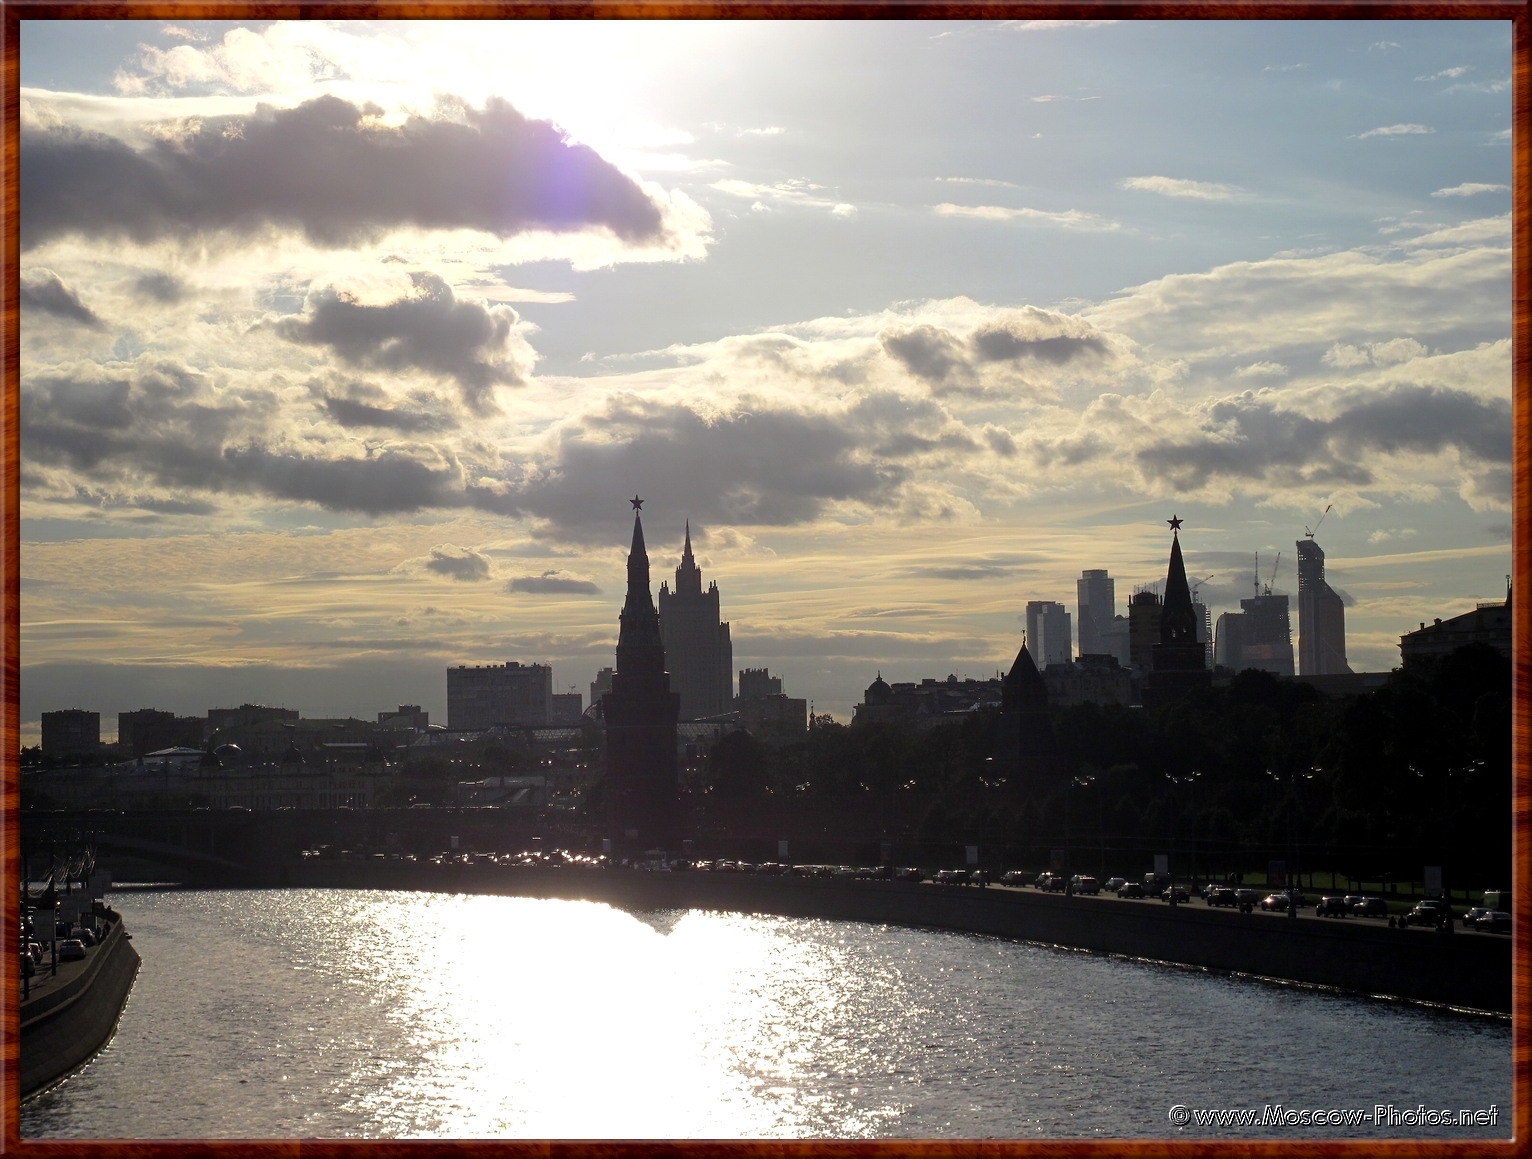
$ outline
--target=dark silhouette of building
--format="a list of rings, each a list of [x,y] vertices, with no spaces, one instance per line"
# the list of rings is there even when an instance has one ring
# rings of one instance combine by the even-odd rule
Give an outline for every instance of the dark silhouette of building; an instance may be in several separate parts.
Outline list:
[[[961,679],[951,673],[944,681],[928,677],[920,682],[901,682],[890,685],[879,675],[865,691],[863,703],[853,706],[853,727],[883,721],[906,721],[918,727],[929,727],[962,720],[965,715],[982,709],[999,707],[1001,701],[1002,681],[998,677],[983,680]]]
[[[1129,663],[1137,680],[1153,668],[1153,648],[1160,640],[1160,626],[1162,606],[1159,594],[1150,587],[1144,587],[1134,593],[1129,602]]]
[[[208,713],[208,729],[210,733],[233,727],[261,724],[271,722],[284,722],[296,724],[300,717],[299,711],[278,707],[274,707],[245,703],[236,708],[209,708]]]
[[[100,712],[75,709],[68,709],[41,713],[41,749],[45,757],[64,759],[95,757],[100,753]]]
[[[421,734],[429,729],[429,713],[417,705],[399,705],[395,711],[379,711],[378,722],[382,728],[394,730],[411,730]]]
[[[1049,689],[1025,644],[1019,651],[1011,669],[1001,682],[1001,712],[996,759],[998,770],[1018,793],[1025,793],[1038,788],[1055,773],[1058,764],[1056,747],[1049,707]]]
[[[448,728],[455,730],[481,730],[503,724],[546,726],[552,722],[552,667],[537,664],[527,665],[512,661],[503,665],[463,666],[447,669]]]
[[[555,693],[552,697],[552,718],[550,723],[557,725],[579,725],[585,708],[583,695],[574,691],[567,693]]]
[[[1295,675],[1288,595],[1272,593],[1269,586],[1262,589],[1257,571],[1255,593],[1252,598],[1240,600],[1240,613],[1225,613],[1219,616],[1213,662],[1236,672],[1252,668],[1290,677]]]
[[[1132,682],[1130,672],[1120,665],[1116,656],[1107,654],[1082,654],[1072,662],[1061,664],[1049,664],[1042,673],[1051,705],[1055,707],[1075,706],[1087,703],[1108,704],[1132,704]]]
[[[208,732],[208,719],[200,717],[177,717],[174,713],[150,708],[118,713],[118,748],[121,753],[136,757],[168,748],[185,748],[200,749]]]
[[[1466,644],[1481,643],[1495,647],[1508,657],[1512,658],[1512,602],[1508,576],[1505,603],[1479,603],[1475,610],[1446,620],[1438,618],[1430,625],[1421,622],[1419,630],[1402,635],[1400,645],[1402,662],[1407,666],[1426,660],[1439,658]]]
[[[689,720],[715,716],[732,710],[733,657],[729,623],[720,620],[719,592],[715,580],[704,592],[690,541],[688,520],[682,559],[675,572],[676,587],[673,593],[663,581],[657,595],[660,630],[672,683],[680,698],[680,719]]]
[[[1086,569],[1077,582],[1077,625],[1078,655],[1113,655],[1124,669],[1131,664],[1129,617],[1115,614],[1115,580],[1103,569]]]
[[[1346,661],[1344,607],[1342,599],[1325,581],[1324,568],[1325,554],[1311,536],[1296,542],[1298,558],[1299,649],[1298,673],[1305,676],[1352,672]]]
[[[680,708],[680,694],[671,691],[658,612],[650,595],[648,560],[639,512],[642,502],[637,496],[631,501],[636,515],[628,563],[627,592],[622,612],[611,691],[602,700],[606,732],[606,787],[608,820],[613,832],[614,847],[632,853],[654,848],[677,849],[680,837],[677,810],[677,725]]]
[[[1026,645],[1032,654],[1034,662],[1040,669],[1055,663],[1068,663],[1072,658],[1071,617],[1064,605],[1051,601],[1029,601],[1025,606]]]
[[[735,702],[741,724],[751,731],[784,732],[805,732],[807,728],[807,700],[785,696],[781,677],[771,677],[767,668],[741,670],[739,674],[740,693]]]
[[[1172,528],[1173,538],[1163,600],[1159,615],[1160,640],[1152,647],[1151,670],[1142,684],[1144,705],[1148,706],[1173,701],[1191,690],[1211,685],[1211,673],[1207,667],[1205,643],[1199,639],[1199,617],[1194,607],[1179,544],[1178,531],[1181,521],[1177,516],[1168,521]]]

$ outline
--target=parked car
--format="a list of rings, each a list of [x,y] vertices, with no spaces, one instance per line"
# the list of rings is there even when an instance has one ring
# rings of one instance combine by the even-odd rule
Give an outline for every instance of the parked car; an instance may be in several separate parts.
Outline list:
[[[925,880],[926,874],[922,870],[916,867],[907,867],[896,870],[894,877],[898,880],[919,882]]]
[[[1173,902],[1179,904],[1189,902],[1190,896],[1188,892],[1184,887],[1177,885],[1170,885],[1162,893],[1160,897],[1168,903]]]
[[[1125,879],[1119,876],[1113,876],[1108,879],[1102,888],[1108,892],[1117,893],[1125,883]]]
[[[1351,907],[1351,911],[1354,916],[1383,918],[1388,916],[1386,902],[1380,897],[1360,897]]]
[[[1078,875],[1073,880],[1073,893],[1084,895],[1097,895],[1100,891],[1100,885],[1097,879],[1088,875]]]
[[[935,880],[940,884],[965,884],[968,880],[969,874],[966,869],[945,869],[938,871]]]
[[[1141,884],[1136,881],[1126,881],[1117,891],[1117,897],[1124,899],[1142,898],[1146,895]]]
[[[1321,897],[1315,908],[1316,917],[1337,917],[1344,918],[1348,913],[1344,895],[1328,895]]]
[[[1512,927],[1512,918],[1510,914],[1504,911],[1493,910],[1476,920],[1475,928],[1482,932],[1510,934]]]
[[[1050,871],[1045,871],[1037,875],[1031,884],[1039,890],[1047,891],[1051,890],[1053,881],[1059,877]]]
[[[1021,886],[1026,885],[1030,875],[1023,871],[1019,870],[1008,871],[1002,876],[1001,884],[1009,886]]]
[[[1478,919],[1492,912],[1488,907],[1472,907],[1462,916],[1462,923],[1465,928],[1469,928],[1474,926]]]
[[[1209,906],[1232,907],[1238,905],[1236,892],[1232,887],[1209,887],[1204,894],[1204,899]]]
[[[1251,913],[1256,905],[1260,904],[1261,898],[1259,891],[1251,888],[1236,888],[1235,893],[1235,903],[1242,912]]]
[[[69,938],[59,944],[58,956],[60,961],[74,961],[86,959],[87,954],[86,947],[79,939]]]
[[[716,859],[713,864],[713,872],[737,872],[738,867],[734,861],[727,859]]]
[[[854,867],[847,865],[834,867],[833,872],[833,876],[840,878],[854,878],[858,876],[858,870]]]

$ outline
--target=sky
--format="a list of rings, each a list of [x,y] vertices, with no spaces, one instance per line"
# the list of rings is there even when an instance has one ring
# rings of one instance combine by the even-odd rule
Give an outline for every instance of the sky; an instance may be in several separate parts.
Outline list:
[[[634,495],[640,494],[655,590],[676,565],[687,520],[705,582],[717,581],[738,668],[768,666],[788,691],[844,721],[870,681],[995,675],[1015,658],[1028,600],[1074,602],[1081,569],[1106,567],[1122,611],[1135,586],[1164,581],[1174,515],[1189,570],[1215,617],[1262,584],[1295,593],[1294,542],[1313,528],[1347,607],[1347,656],[1356,671],[1395,668],[1401,633],[1503,597],[1510,564],[1510,23],[1487,22],[57,22],[21,22],[22,730],[34,742],[43,710],[93,708],[112,737],[118,711],[152,706],[190,715],[245,701],[284,704],[309,716],[362,715],[417,702],[443,723],[448,664],[551,662],[557,691],[587,686],[613,658]]]

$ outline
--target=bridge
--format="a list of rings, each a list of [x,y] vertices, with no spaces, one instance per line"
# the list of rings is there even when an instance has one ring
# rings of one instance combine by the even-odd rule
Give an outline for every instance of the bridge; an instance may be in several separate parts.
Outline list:
[[[354,809],[250,811],[242,810],[27,810],[20,813],[21,851],[32,866],[48,864],[52,850],[93,845],[100,861],[119,881],[127,878],[113,867],[114,855],[158,868],[161,879],[206,886],[251,886],[287,884],[289,868],[301,862],[301,851],[325,846],[380,852],[394,851],[424,856],[449,849],[455,836],[463,849],[508,851],[527,847],[544,829],[496,809],[403,809]]]

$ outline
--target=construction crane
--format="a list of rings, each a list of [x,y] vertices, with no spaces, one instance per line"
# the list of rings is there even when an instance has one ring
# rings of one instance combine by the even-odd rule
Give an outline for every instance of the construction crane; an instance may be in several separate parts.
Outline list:
[[[1216,577],[1214,574],[1201,579],[1192,581],[1190,586],[1194,596],[1198,587]]]
[[[1318,522],[1312,531],[1305,524],[1305,529],[1306,537],[1312,540],[1317,532],[1318,528],[1322,523],[1324,518],[1328,513],[1333,505],[1327,505]]]
[[[1271,595],[1280,561],[1281,552],[1279,551],[1275,562],[1273,568],[1272,576],[1270,582],[1265,586],[1265,595]]]

